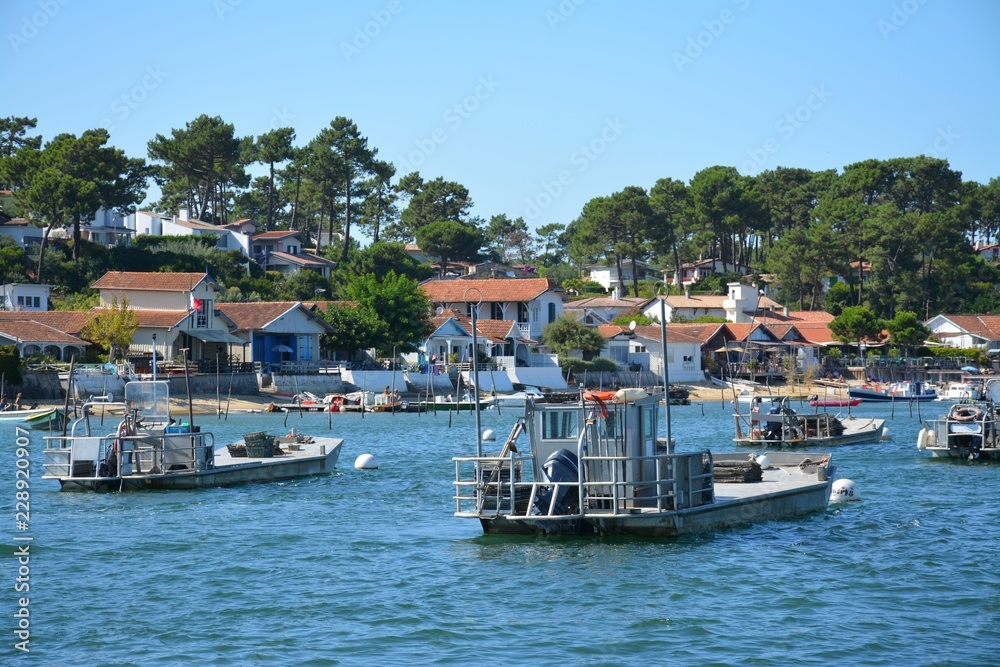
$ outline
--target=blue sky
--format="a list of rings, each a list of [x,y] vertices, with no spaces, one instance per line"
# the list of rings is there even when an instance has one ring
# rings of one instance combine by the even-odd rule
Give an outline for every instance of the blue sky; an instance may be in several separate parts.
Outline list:
[[[764,2],[760,0],[715,0],[701,3],[568,0],[447,3],[409,0],[268,3],[261,0],[182,0],[158,3],[69,0],[6,0],[0,21],[5,86],[0,115],[37,116],[43,138],[105,125],[114,144],[133,156],[146,156],[146,142],[203,114],[222,116],[243,136],[290,124],[303,145],[337,115],[349,116],[401,175],[416,168],[426,179],[441,176],[468,186],[478,216],[523,216],[531,227],[574,219],[588,200],[635,184],[648,188],[665,176],[688,181],[698,170],[722,163],[749,175],[781,165],[817,169],[839,168],[860,160],[925,154],[945,158],[969,180],[986,182],[1000,174],[1000,3],[991,1],[881,0],[834,2]]]

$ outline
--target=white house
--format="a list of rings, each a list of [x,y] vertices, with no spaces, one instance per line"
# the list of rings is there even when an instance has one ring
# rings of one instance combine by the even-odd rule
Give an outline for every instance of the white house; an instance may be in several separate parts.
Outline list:
[[[622,274],[619,278],[617,266],[592,265],[587,267],[590,273],[590,280],[599,284],[609,291],[617,291],[624,294],[626,288],[633,283],[633,270],[631,260],[622,261]],[[643,261],[636,261],[636,271],[639,281],[660,279],[660,274]]]
[[[722,273],[739,273],[743,275],[747,275],[747,268],[737,263],[729,263],[717,258],[700,260],[695,262],[682,264],[680,272],[680,277],[682,286],[688,286],[705,277]],[[674,276],[665,275],[664,280],[673,285]]]
[[[614,359],[622,366],[635,364],[662,377],[663,373],[663,356],[662,333],[660,325],[639,325],[632,331],[628,326],[604,325],[598,329],[607,342],[600,355]],[[675,325],[667,327],[667,358],[666,363],[669,383],[704,381],[705,377],[701,366],[702,339],[693,333]]]
[[[433,279],[425,282],[420,286],[434,307],[450,310],[463,315],[471,316],[474,307],[478,319],[514,320],[523,337],[535,340],[540,339],[543,327],[561,317],[565,291],[560,287],[551,286],[546,278],[522,279],[443,280]]]
[[[659,319],[661,312],[661,299],[664,303],[667,321],[671,322],[680,317],[690,320],[705,316],[724,318],[729,322],[738,323],[751,322],[758,311],[781,311],[782,306],[760,292],[756,287],[730,282],[728,295],[692,294],[660,296],[650,301],[643,311],[648,316]]]
[[[83,224],[80,230],[83,239],[108,247],[113,247],[119,245],[127,245],[135,233],[134,224],[130,224],[134,219],[132,214],[127,215],[102,208],[98,210],[93,219]]]
[[[248,257],[251,252],[251,239],[255,226],[250,220],[243,220],[225,225],[215,225],[197,220],[190,220],[188,209],[181,209],[178,216],[167,216],[147,211],[140,211],[134,214],[134,227],[136,235],[168,236],[199,236],[208,235],[216,237],[216,246],[220,251],[237,250]]]
[[[1000,352],[1000,316],[994,315],[970,315],[940,314],[925,322],[933,337],[941,341],[944,345],[959,348],[978,348],[990,352]]]
[[[321,257],[302,251],[302,241],[300,231],[271,231],[254,234],[252,238],[252,249],[253,257],[259,261],[266,270],[272,270],[284,273],[296,273],[304,269],[315,271],[324,277],[329,277],[331,269],[335,268],[336,263]]]
[[[652,301],[648,298],[623,297],[619,298],[607,297],[594,297],[569,301],[564,304],[564,313],[571,316],[588,326],[597,326],[610,323],[616,317],[631,310],[640,311]]]
[[[2,285],[3,303],[3,310],[16,310],[47,311],[49,307],[49,292],[52,285],[44,285],[21,283],[8,283]]]

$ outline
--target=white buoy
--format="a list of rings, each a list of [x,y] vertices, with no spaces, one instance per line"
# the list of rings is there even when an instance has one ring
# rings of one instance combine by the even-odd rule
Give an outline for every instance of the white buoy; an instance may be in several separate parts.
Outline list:
[[[770,459],[766,455],[762,454],[757,456],[755,460],[758,465],[764,470],[769,469],[771,465]]]
[[[365,453],[359,456],[356,460],[354,465],[356,469],[363,469],[367,470],[374,469],[378,469],[378,461],[373,455]]]
[[[482,437],[483,441],[495,441],[495,434],[492,429],[488,429],[483,432]]]
[[[891,440],[892,436],[889,427],[884,425],[881,439],[884,441],[889,440]]]
[[[832,486],[830,501],[832,502],[853,501],[862,499],[856,485],[852,480],[846,479],[838,479]]]

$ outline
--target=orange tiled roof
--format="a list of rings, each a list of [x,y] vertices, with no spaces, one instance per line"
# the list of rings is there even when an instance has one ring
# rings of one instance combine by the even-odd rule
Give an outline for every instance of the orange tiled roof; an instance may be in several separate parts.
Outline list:
[[[301,308],[308,316],[316,319],[327,326],[325,321],[318,317],[300,302],[229,302],[216,304],[216,309],[232,321],[237,330],[260,330],[281,316],[296,308]]]
[[[996,315],[942,315],[947,319],[966,332],[983,336],[993,340],[1000,340],[1000,316]]]
[[[207,273],[185,272],[126,272],[119,271],[106,273],[91,286],[95,289],[141,290],[167,291],[180,292],[189,291],[205,280],[216,283]]]
[[[0,322],[15,321],[33,321],[43,324],[59,331],[74,335],[80,333],[86,321],[89,311],[0,311]]]
[[[433,279],[422,284],[421,288],[432,303],[448,303],[463,302],[468,298],[476,300],[482,295],[482,302],[525,302],[533,300],[550,289],[562,292],[562,288],[552,287],[546,278],[528,278],[522,279],[495,278],[491,279],[471,280],[460,281]]]
[[[0,334],[10,339],[23,343],[53,343],[87,345],[86,341],[57,329],[33,320],[7,320],[0,322]]]

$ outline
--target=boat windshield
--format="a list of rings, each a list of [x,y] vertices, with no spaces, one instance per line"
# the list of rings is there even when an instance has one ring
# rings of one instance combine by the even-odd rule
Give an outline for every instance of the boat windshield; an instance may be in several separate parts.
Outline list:
[[[126,383],[125,388],[125,398],[127,407],[130,411],[135,410],[140,414],[155,421],[169,421],[169,383],[165,381],[137,381]]]

